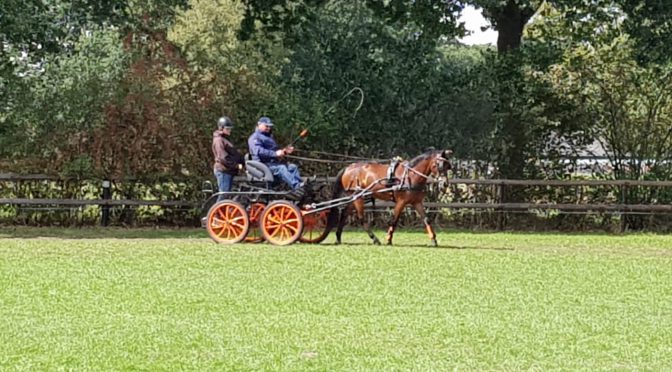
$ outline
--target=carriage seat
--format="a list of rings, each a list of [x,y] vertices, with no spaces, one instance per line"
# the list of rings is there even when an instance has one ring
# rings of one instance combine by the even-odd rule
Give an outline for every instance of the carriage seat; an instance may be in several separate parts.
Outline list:
[[[245,154],[245,166],[247,178],[248,182],[266,182],[271,183],[274,181],[274,177],[271,171],[268,166],[261,162],[257,161],[250,160],[249,154]]]

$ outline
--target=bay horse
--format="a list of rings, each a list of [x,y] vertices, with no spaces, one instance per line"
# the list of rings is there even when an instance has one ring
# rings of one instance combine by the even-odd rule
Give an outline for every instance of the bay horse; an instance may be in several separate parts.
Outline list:
[[[368,188],[372,192],[371,197],[377,199],[395,202],[392,219],[389,223],[386,239],[387,244],[391,245],[395,228],[402,211],[409,205],[413,206],[423,221],[433,246],[437,246],[436,235],[425,213],[423,202],[425,195],[425,188],[429,177],[447,179],[447,171],[453,168],[447,158],[452,154],[452,150],[437,150],[431,149],[408,161],[401,162],[394,171],[395,182],[393,186],[388,185],[388,164],[361,162],[351,164],[339,172],[333,188],[333,199],[356,193]],[[337,225],[336,236],[336,244],[341,244],[341,235],[348,216],[354,206],[358,220],[362,225],[375,245],[381,244],[364,218],[364,210],[365,198],[357,198],[344,209],[339,216],[337,208],[332,209],[329,214],[328,230]]]

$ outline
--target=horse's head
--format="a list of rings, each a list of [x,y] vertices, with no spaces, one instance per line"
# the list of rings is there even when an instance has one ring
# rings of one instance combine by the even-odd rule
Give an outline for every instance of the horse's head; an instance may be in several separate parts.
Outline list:
[[[443,190],[447,187],[448,183],[448,171],[452,169],[452,166],[448,158],[452,155],[452,150],[444,150],[442,151],[436,151],[433,153],[431,158],[430,173],[434,178],[438,180],[439,189]]]
[[[430,176],[436,179],[445,181],[447,178],[447,172],[452,169],[452,167],[448,158],[452,155],[452,150],[436,150],[433,148],[429,148],[422,154],[414,158],[409,161],[409,166],[417,172],[421,173],[426,178]]]
[[[443,177],[447,177],[447,172],[453,168],[448,158],[452,155],[452,150],[445,150],[443,151],[434,151],[430,159],[430,173],[433,177],[438,178]]]

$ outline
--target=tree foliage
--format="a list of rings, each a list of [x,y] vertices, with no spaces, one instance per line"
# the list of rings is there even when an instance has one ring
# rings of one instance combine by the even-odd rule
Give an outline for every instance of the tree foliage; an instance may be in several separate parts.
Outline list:
[[[582,127],[601,143],[608,155],[617,178],[641,179],[646,168],[651,168],[665,178],[669,177],[670,167],[668,162],[672,156],[672,93],[667,88],[672,81],[672,69],[668,66],[642,67],[636,63],[633,41],[623,34],[606,44],[591,46],[578,46],[567,51],[562,64],[554,65],[549,74],[549,79],[558,90],[579,109],[584,122]]]
[[[665,147],[667,65],[669,58],[669,2],[654,0],[483,0],[451,1],[371,0],[355,2],[328,0],[213,0],[35,1],[8,0],[0,4],[1,47],[0,86],[0,154],[9,159],[32,157],[46,170],[125,176],[210,173],[210,141],[216,118],[225,114],[235,118],[234,142],[243,148],[258,116],[272,116],[281,144],[293,140],[301,129],[308,127],[313,134],[300,148],[377,158],[415,154],[428,146],[455,148],[460,156],[493,161],[504,177],[539,177],[537,165],[544,157],[565,156],[598,138],[616,158],[666,159]],[[460,46],[453,38],[465,32],[457,18],[466,4],[480,8],[500,35],[497,49]],[[647,133],[655,133],[655,140],[645,140]],[[618,115],[604,116],[616,107]],[[629,139],[620,137],[627,126]],[[635,169],[626,163],[617,169]],[[641,177],[627,172],[619,176]]]

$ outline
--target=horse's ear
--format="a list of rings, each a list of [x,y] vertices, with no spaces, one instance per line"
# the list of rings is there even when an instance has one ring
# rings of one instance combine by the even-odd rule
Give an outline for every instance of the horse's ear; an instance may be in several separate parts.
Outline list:
[[[424,149],[425,154],[427,152],[431,152],[435,151],[435,148],[432,146],[428,147]]]

